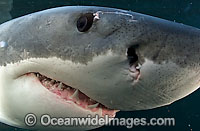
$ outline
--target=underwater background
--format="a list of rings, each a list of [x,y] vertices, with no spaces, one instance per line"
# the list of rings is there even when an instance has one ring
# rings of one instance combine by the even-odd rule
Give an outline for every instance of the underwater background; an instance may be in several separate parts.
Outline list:
[[[54,7],[73,5],[91,5],[111,7],[129,10],[145,14],[154,16],[172,21],[189,25],[200,28],[200,0],[0,0],[0,24],[8,20],[25,15],[31,13]],[[128,130],[141,131],[187,131],[200,131],[200,89],[185,98],[178,101],[170,105],[150,110],[143,111],[121,112],[117,113],[116,117],[121,118],[166,118],[175,118],[176,122],[174,127],[164,126],[137,126]],[[113,130],[127,130],[127,127],[117,126],[105,126],[97,129],[95,129],[100,131]],[[25,131],[27,130],[11,127],[4,124],[0,123],[0,131],[14,131]]]

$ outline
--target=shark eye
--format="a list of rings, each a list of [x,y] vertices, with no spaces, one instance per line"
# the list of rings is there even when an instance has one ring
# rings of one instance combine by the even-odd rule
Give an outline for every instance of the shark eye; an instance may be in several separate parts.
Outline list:
[[[138,61],[138,55],[137,55],[134,47],[132,46],[128,48],[127,53],[127,57],[129,61],[129,64],[132,65]]]
[[[87,31],[92,27],[94,15],[92,13],[89,13],[85,14],[78,19],[77,23],[77,27],[78,31],[82,32],[86,32]]]

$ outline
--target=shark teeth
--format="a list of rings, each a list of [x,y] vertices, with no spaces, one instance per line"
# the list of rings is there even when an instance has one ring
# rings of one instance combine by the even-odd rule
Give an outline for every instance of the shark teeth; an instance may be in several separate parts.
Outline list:
[[[59,83],[58,88],[61,89],[62,89],[63,85],[62,83],[63,82]]]
[[[79,99],[78,94],[79,94],[79,90],[76,89],[73,95],[70,96],[70,99]]]
[[[100,103],[95,103],[97,104],[89,105],[88,108],[96,108],[99,104]]]
[[[40,76],[37,72],[36,77],[38,77],[39,79]]]
[[[115,111],[106,107],[100,103],[92,99],[87,96],[82,92],[77,89],[73,88],[70,86],[65,84],[60,81],[56,80],[52,80],[52,79],[40,74],[41,73],[34,73],[35,75],[44,87],[48,89],[50,92],[54,93],[59,96],[60,96],[60,98],[65,100],[67,101],[71,101],[73,102],[80,107],[81,107],[86,110],[88,110],[102,116],[105,114],[110,114],[108,115],[113,116],[115,115]]]
[[[103,115],[103,111],[102,108],[99,108],[98,112],[97,110],[97,115],[98,113],[101,117]]]
[[[79,90],[77,88],[72,96],[70,96],[70,99],[74,99],[77,104],[80,104],[79,99]]]
[[[52,79],[50,82],[52,84],[54,84],[56,81]]]

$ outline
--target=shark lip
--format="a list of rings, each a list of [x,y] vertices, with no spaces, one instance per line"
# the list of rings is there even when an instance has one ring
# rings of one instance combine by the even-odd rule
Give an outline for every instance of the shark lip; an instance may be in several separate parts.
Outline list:
[[[24,75],[30,75],[34,74],[35,78],[36,76],[38,80],[39,80],[42,85],[52,93],[56,94],[60,99],[70,103],[72,102],[78,106],[85,110],[88,110],[95,113],[100,114],[103,116],[107,115],[111,117],[115,117],[117,111],[119,110],[110,109],[105,106],[102,104],[92,99],[85,94],[81,92],[81,91],[70,86],[59,81],[54,80],[45,76],[40,74],[41,73],[28,73]]]

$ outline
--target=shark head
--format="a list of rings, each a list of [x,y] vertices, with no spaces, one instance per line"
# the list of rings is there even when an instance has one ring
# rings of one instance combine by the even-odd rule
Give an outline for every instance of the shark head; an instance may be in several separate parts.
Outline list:
[[[29,113],[33,113],[40,117],[43,114],[48,114],[54,117],[85,117],[89,114],[103,116],[108,115],[113,118],[118,110],[129,111],[150,109],[169,104],[188,95],[197,89],[200,84],[199,61],[198,51],[200,50],[199,37],[200,34],[198,29],[171,22],[157,18],[136,13],[117,9],[99,7],[77,6],[70,6],[51,9],[24,16],[5,23],[0,26],[0,85],[0,120],[8,124],[21,127],[25,127],[24,120],[25,115]],[[90,129],[95,127],[78,127],[82,129]],[[64,127],[64,129],[74,129],[74,127]],[[40,128],[39,124],[36,128]]]

